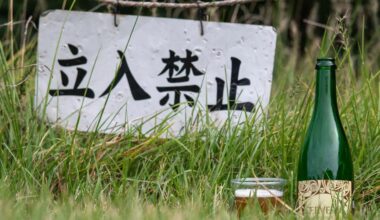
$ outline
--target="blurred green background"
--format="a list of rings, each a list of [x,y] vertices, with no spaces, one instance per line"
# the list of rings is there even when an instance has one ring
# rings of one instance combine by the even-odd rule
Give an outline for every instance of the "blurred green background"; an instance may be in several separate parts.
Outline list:
[[[210,16],[210,20],[216,20],[220,21],[272,25],[278,29],[281,39],[290,47],[297,47],[299,51],[304,52],[304,48],[309,44],[319,40],[324,32],[324,28],[319,25],[328,23],[328,19],[335,19],[336,16],[343,16],[347,13],[346,25],[352,28],[350,35],[355,38],[361,38],[361,29],[364,29],[366,40],[374,39],[374,35],[378,35],[380,13],[378,0],[365,0],[361,1],[345,0],[322,0],[318,1],[302,0],[276,0],[260,1],[234,6],[223,7],[218,9],[210,8],[207,12]],[[38,23],[38,17],[44,10],[55,9],[69,8],[73,2],[72,0],[0,0],[0,25],[2,25],[0,31],[1,35],[7,34],[4,25],[9,21],[10,2],[13,1],[14,6],[13,11],[14,21],[21,25],[32,15],[34,23]],[[181,9],[159,9],[155,10],[145,9],[140,13],[147,15],[166,17],[195,18],[195,10]],[[111,12],[110,8],[103,5],[97,0],[76,0],[73,9],[84,11],[94,10],[100,12]],[[135,14],[141,10],[134,8],[122,8],[120,13],[127,14]],[[166,0],[166,2],[190,2],[189,0]],[[165,2],[161,0],[156,0],[159,2]],[[364,24],[363,19],[365,19],[365,27]]]

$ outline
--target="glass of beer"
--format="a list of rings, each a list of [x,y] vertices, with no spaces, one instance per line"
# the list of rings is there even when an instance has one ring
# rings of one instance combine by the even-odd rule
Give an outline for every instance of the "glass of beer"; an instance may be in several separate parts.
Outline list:
[[[279,178],[244,178],[240,179],[234,179],[231,181],[234,192],[235,207],[238,213],[239,218],[244,209],[249,206],[254,205],[258,203],[263,213],[267,214],[269,212],[273,209],[280,210],[281,208],[281,203],[283,196],[283,190],[286,180]]]

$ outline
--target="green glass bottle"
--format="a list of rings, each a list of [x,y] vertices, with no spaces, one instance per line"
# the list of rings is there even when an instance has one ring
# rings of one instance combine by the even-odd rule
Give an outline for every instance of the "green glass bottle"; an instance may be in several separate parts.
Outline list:
[[[298,197],[297,201],[299,213],[310,216],[320,215],[325,216],[335,214],[338,212],[342,213],[350,211],[352,197],[353,177],[353,166],[349,146],[339,115],[336,97],[336,78],[335,73],[336,67],[334,59],[330,58],[317,59],[316,69],[317,73],[316,80],[317,78],[314,111],[300,155],[298,167]]]

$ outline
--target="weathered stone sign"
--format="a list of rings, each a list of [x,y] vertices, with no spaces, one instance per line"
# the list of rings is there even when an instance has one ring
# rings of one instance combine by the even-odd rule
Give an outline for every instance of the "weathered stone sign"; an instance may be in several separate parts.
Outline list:
[[[276,39],[276,33],[272,27],[229,23],[203,22],[205,34],[200,36],[199,21],[137,16],[118,16],[119,26],[113,26],[113,15],[109,14],[84,12],[74,12],[57,10],[44,14],[40,20],[38,46],[38,59],[39,69],[36,81],[36,107],[41,117],[45,117],[51,122],[69,129],[77,129],[83,131],[120,132],[139,124],[144,132],[154,132],[155,126],[166,123],[170,128],[170,134],[178,135],[188,121],[203,120],[203,115],[208,114],[213,121],[224,122],[228,118],[234,121],[243,120],[264,108],[269,103]]]

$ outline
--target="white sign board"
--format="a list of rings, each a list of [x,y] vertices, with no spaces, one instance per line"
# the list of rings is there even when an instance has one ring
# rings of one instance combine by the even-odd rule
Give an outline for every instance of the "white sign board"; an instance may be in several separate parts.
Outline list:
[[[51,122],[69,129],[77,129],[81,131],[122,132],[127,128],[139,125],[144,132],[157,132],[154,126],[167,124],[171,135],[178,135],[189,120],[203,120],[205,114],[218,123],[222,123],[226,120],[244,120],[266,106],[269,102],[276,40],[276,32],[272,27],[252,25],[210,22],[204,22],[204,36],[200,34],[200,21],[137,16],[118,16],[119,25],[114,27],[114,16],[110,14],[82,12],[73,12],[57,10],[44,14],[40,19],[38,43],[38,59],[39,69],[36,81],[36,106],[41,116],[46,118]]]

